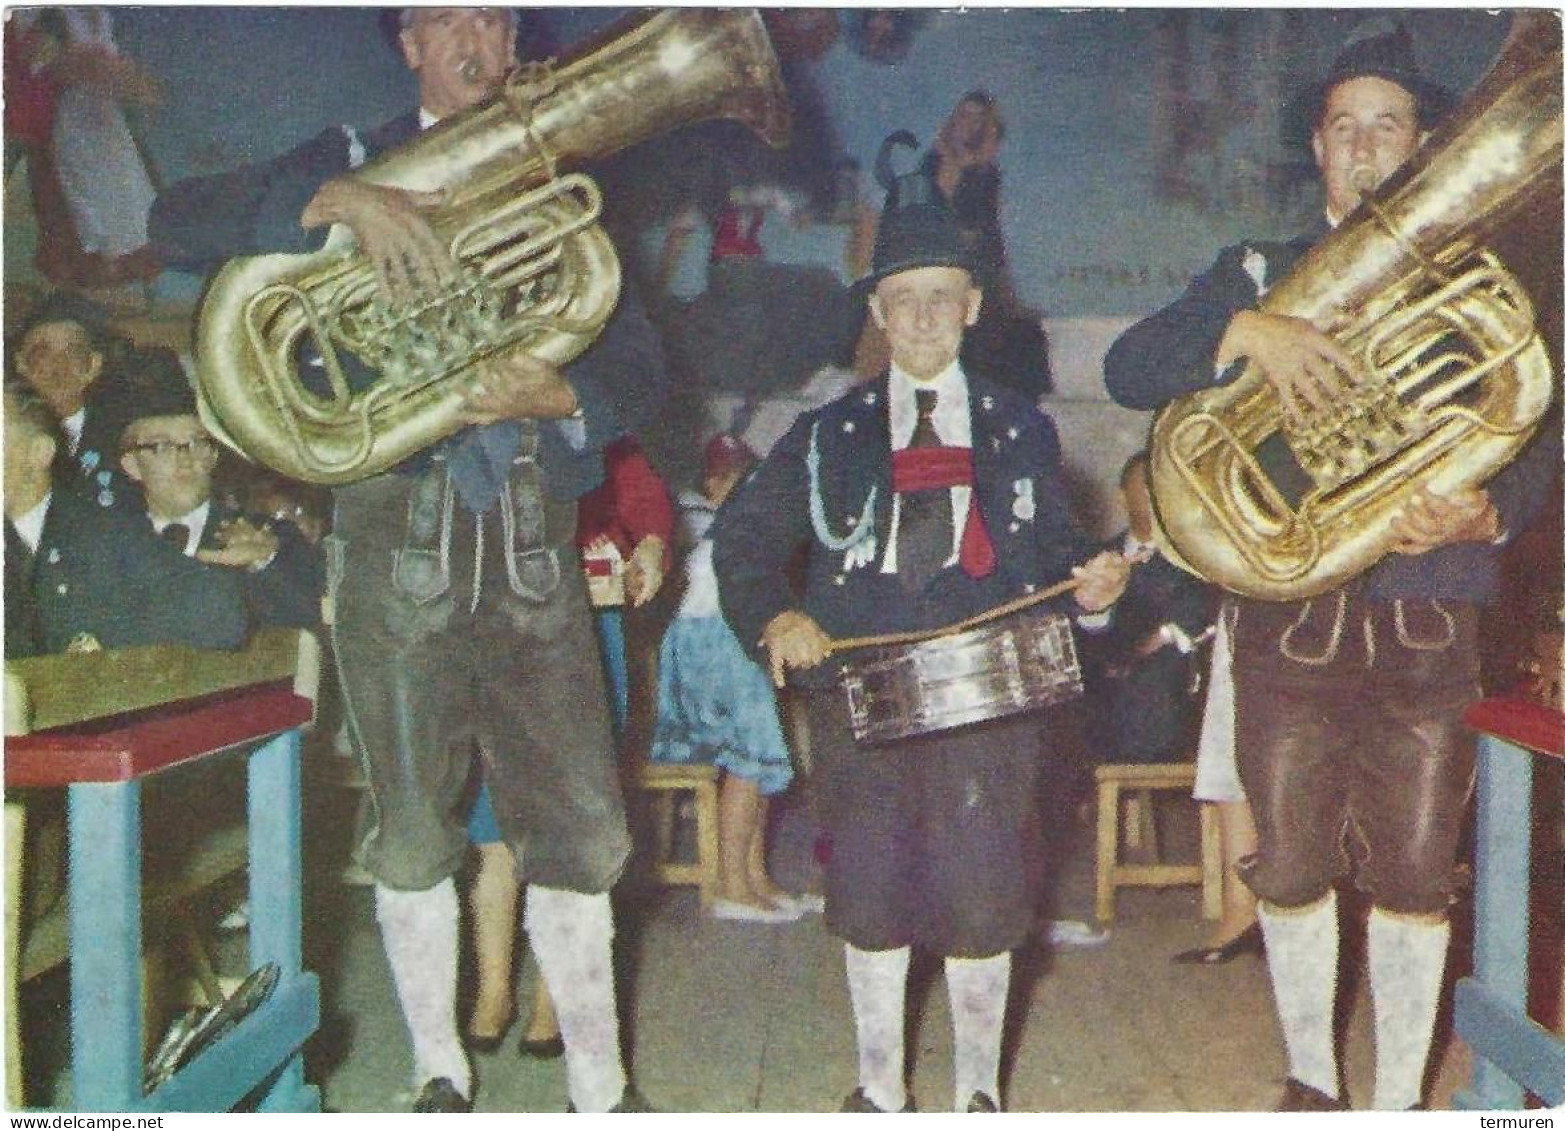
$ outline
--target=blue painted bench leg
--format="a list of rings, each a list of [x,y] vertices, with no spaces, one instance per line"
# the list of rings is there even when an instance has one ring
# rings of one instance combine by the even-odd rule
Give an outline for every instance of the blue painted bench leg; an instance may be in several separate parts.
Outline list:
[[[1528,913],[1532,777],[1532,754],[1487,735],[1479,736],[1477,775],[1474,970],[1472,978],[1522,1018],[1526,1015],[1529,922]],[[1475,1054],[1471,1089],[1455,1097],[1458,1107],[1470,1109],[1521,1109],[1524,1101],[1523,1089],[1499,1065]],[[1458,1011],[1457,1030],[1462,1033],[1464,1018]]]
[[[126,1111],[135,1106],[142,1097],[141,906],[140,783],[78,784],[68,787],[69,915],[71,973],[72,1107],[82,1111]]]
[[[280,970],[279,993],[297,982],[302,976],[302,850],[300,812],[300,734],[292,730],[268,741],[251,754],[248,770],[250,933],[251,965],[276,962]],[[319,1089],[305,1083],[301,1053],[293,1055],[259,1101],[261,1111],[320,1111]]]

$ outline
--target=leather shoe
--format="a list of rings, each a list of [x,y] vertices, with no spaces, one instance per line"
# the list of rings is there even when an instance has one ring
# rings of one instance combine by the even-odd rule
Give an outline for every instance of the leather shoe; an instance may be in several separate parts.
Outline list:
[[[885,1109],[880,1108],[867,1095],[862,1087],[858,1087],[845,1099],[839,1109],[839,1113],[884,1113]],[[910,1113],[916,1111],[912,1098],[908,1096],[900,1113]]]
[[[1174,964],[1212,965],[1224,964],[1243,954],[1264,955],[1264,940],[1260,926],[1257,922],[1221,945],[1210,947],[1200,947],[1180,952],[1173,956],[1171,960]]]
[[[538,1060],[551,1060],[560,1058],[566,1052],[562,1037],[557,1034],[547,1038],[529,1038],[524,1035],[518,1042],[518,1051],[521,1057]]]
[[[966,1106],[966,1113],[998,1113],[1000,1109],[997,1103],[989,1094],[980,1091],[973,1093]]]
[[[1279,1112],[1320,1112],[1349,1110],[1348,1105],[1343,1099],[1331,1097],[1318,1089],[1290,1077],[1286,1080],[1283,1092],[1275,1110]]]
[[[472,1109],[472,1101],[457,1090],[451,1080],[446,1077],[435,1077],[426,1082],[414,1102],[412,1109],[413,1113],[470,1113]]]

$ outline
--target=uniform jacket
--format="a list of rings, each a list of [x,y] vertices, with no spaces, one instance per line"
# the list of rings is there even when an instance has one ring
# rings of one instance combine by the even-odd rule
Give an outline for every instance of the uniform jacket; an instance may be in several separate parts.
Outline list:
[[[1114,401],[1132,409],[1157,409],[1182,395],[1237,378],[1243,369],[1242,359],[1219,374],[1213,360],[1232,315],[1255,306],[1266,290],[1286,276],[1298,259],[1326,234],[1325,224],[1289,242],[1252,242],[1224,249],[1211,269],[1194,279],[1180,299],[1128,329],[1111,347],[1105,359],[1105,381]],[[1492,598],[1499,583],[1499,547],[1461,542],[1420,555],[1389,554],[1364,575],[1374,599],[1426,597],[1482,601]],[[1529,447],[1486,485],[1506,532],[1520,531],[1534,515],[1560,457],[1559,426],[1546,421]]]
[[[240,578],[250,631],[276,627],[311,629],[319,628],[321,598],[324,585],[324,561],[322,552],[308,542],[293,523],[273,521],[270,525],[279,538],[278,553],[265,568],[254,572],[213,565],[204,568],[237,573]],[[222,523],[244,517],[239,510],[220,506],[214,501],[202,534],[200,549],[217,549],[217,532]]]
[[[11,588],[12,564],[7,560],[7,612],[12,614],[20,602],[30,599],[38,621],[41,653],[61,652],[80,634],[92,635],[105,649],[160,643],[183,644],[198,648],[229,649],[240,647],[246,638],[246,612],[241,571],[209,567],[162,541],[144,518],[122,507],[106,507],[79,492],[57,488],[52,495],[38,549],[31,562],[17,563],[28,577],[22,590]],[[7,550],[21,544],[8,524]]]
[[[892,510],[889,376],[884,376],[802,416],[753,473],[724,502],[713,525],[714,558],[724,615],[754,659],[764,660],[758,641],[765,626],[778,612],[798,608],[813,618],[832,638],[943,627],[1069,576],[1070,567],[1089,559],[1093,547],[1069,512],[1059,473],[1059,449],[1055,426],[1026,399],[990,382],[968,376],[975,495],[998,559],[993,573],[982,579],[969,578],[957,564],[940,571],[919,593],[907,594],[897,576],[880,572]],[[808,547],[802,595],[792,592],[785,570],[801,545]],[[830,663],[799,675],[802,683],[825,684],[835,669]]]
[[[315,252],[326,242],[327,227],[306,231],[299,226],[299,215],[321,185],[380,153],[412,139],[418,132],[418,115],[413,112],[363,134],[349,126],[331,128],[285,154],[229,172],[182,181],[159,194],[149,216],[149,241],[166,265],[207,273],[229,258],[278,252]],[[573,501],[597,485],[603,478],[603,449],[622,432],[643,429],[661,405],[667,378],[661,343],[633,289],[627,285],[615,313],[593,346],[564,370],[579,400],[586,435],[573,444],[563,427],[542,427],[540,459],[546,492],[556,500]],[[415,472],[425,469],[434,453],[425,451],[407,461],[400,470]]]
[[[1183,653],[1170,641],[1147,657],[1136,656],[1137,646],[1165,625],[1174,625],[1194,642],[1214,623],[1217,604],[1216,589],[1175,566],[1161,552],[1132,565],[1125,591],[1116,604],[1113,621],[1105,632],[1081,640],[1088,691],[1098,708],[1091,715],[1098,759],[1105,762],[1174,760],[1190,752],[1185,743],[1196,703],[1191,694],[1192,664],[1204,661],[1204,652]],[[1122,551],[1126,541],[1123,534],[1102,545],[1105,550]]]

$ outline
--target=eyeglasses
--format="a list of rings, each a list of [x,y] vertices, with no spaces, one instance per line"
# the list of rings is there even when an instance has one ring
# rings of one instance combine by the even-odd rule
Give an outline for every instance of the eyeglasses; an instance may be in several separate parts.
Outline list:
[[[161,440],[132,445],[128,451],[151,455],[160,460],[171,460],[180,454],[192,458],[204,458],[215,452],[215,446],[210,439],[200,437],[183,441]]]

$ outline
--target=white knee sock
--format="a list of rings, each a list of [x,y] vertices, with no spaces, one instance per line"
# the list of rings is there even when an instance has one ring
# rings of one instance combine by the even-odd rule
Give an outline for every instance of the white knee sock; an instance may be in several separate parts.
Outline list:
[[[526,889],[525,920],[530,942],[544,982],[555,1006],[566,1053],[569,1094],[577,1113],[605,1113],[622,1100],[627,1083],[621,1055],[612,962],[613,924],[609,896],[546,888],[533,884]]]
[[[1373,1106],[1377,1110],[1406,1110],[1419,1102],[1445,968],[1450,934],[1450,924],[1400,916],[1376,908],[1369,915],[1367,937],[1369,969],[1375,1022],[1376,1068]]]
[[[998,1080],[1002,1039],[1011,969],[1011,954],[1007,952],[989,958],[971,959],[947,957],[944,964],[953,1023],[955,1082],[954,1110],[964,1112],[974,1093],[983,1092],[998,1104],[1000,1097]]]
[[[376,916],[403,1016],[412,1043],[415,1087],[437,1077],[447,1077],[464,1096],[471,1096],[471,1071],[456,1028],[455,1003],[458,962],[459,904],[454,882],[450,877],[425,891],[399,891],[375,884]]]
[[[905,1031],[905,998],[910,949],[906,947],[887,951],[864,951],[845,943],[846,969],[855,1020],[859,1061],[859,1085],[874,1104],[885,1112],[900,1112],[906,1104],[904,1035]]]
[[[1338,969],[1338,907],[1334,891],[1307,908],[1280,910],[1263,903],[1258,907],[1278,1016],[1286,1044],[1292,1077],[1332,1097],[1340,1096],[1335,1055],[1333,1019]]]

